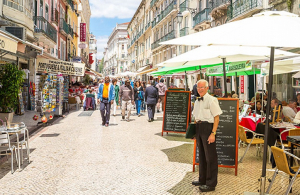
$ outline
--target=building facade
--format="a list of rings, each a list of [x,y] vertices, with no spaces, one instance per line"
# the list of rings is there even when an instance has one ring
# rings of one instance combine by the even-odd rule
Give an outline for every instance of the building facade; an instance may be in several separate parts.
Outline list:
[[[95,71],[97,70],[97,65],[96,67],[97,63],[97,40],[95,36],[96,35],[90,34],[89,45],[89,62],[91,65],[91,69]]]
[[[129,63],[127,47],[128,47],[128,39],[127,28],[129,23],[123,23],[121,24],[116,24],[116,26],[111,34],[108,39],[107,46],[104,51],[104,70],[105,75],[113,75],[121,73],[126,71],[129,70]]]

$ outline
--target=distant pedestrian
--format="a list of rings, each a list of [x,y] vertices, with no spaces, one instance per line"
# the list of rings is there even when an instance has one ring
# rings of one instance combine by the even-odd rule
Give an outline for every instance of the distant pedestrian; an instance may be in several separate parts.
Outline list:
[[[160,83],[157,84],[156,87],[158,90],[158,94],[159,96],[157,106],[157,111],[159,114],[160,110],[160,103],[162,103],[162,111],[164,111],[164,107],[165,93],[167,91],[167,87],[164,83],[164,79],[162,77],[160,80]]]
[[[185,90],[185,86],[182,79],[181,78],[178,88],[184,88]]]
[[[118,85],[117,86],[118,81],[115,79],[113,79],[112,82],[114,86],[115,94],[115,96],[113,108],[113,116],[116,116],[116,109],[118,105],[119,107],[119,91],[120,89]]]
[[[141,111],[144,112],[146,111],[145,94],[146,86],[146,82],[142,82],[143,92],[143,99],[141,105]]]
[[[100,102],[100,111],[102,119],[102,126],[104,126],[108,127],[110,118],[110,114],[111,104],[113,104],[115,96],[115,92],[114,87],[111,83],[110,85],[110,80],[109,76],[106,76],[103,84],[102,82],[99,87],[97,99],[98,105]]]
[[[143,101],[143,87],[141,85],[140,81],[136,81],[135,83],[134,92],[134,97],[136,108],[137,114],[139,118],[141,114],[140,114],[142,99]]]
[[[125,119],[125,109],[127,108],[128,113],[127,114],[127,122],[131,121],[130,120],[131,108],[133,104],[134,106],[134,93],[133,89],[130,84],[130,81],[128,80],[126,80],[124,85],[121,86],[119,94],[119,101],[122,101],[122,119]]]
[[[150,122],[154,121],[155,109],[155,107],[158,101],[158,92],[156,88],[154,87],[155,83],[155,81],[153,81],[151,86],[147,87],[145,91],[145,99],[147,106],[149,120],[147,121]]]

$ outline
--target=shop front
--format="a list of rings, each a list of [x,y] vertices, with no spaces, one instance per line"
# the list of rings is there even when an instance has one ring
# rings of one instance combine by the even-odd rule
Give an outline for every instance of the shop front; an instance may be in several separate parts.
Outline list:
[[[67,110],[68,99],[69,95],[69,86],[71,77],[80,77],[84,76],[85,70],[85,65],[81,63],[68,62],[60,60],[55,60],[43,58],[38,58],[36,62],[37,73],[36,86],[37,107],[37,111],[43,113],[49,113],[54,114],[59,116],[63,114],[63,111]]]

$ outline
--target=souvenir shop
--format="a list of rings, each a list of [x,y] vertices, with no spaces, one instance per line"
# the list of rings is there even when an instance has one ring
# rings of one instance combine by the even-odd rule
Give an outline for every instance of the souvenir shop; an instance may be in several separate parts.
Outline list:
[[[62,116],[66,110],[68,102],[70,77],[73,76],[84,76],[85,65],[81,63],[68,62],[59,60],[54,60],[42,58],[38,58],[36,62],[37,73],[36,77],[35,90],[35,95],[37,104],[36,108],[37,112],[41,113],[41,116],[45,116],[51,119],[53,115]]]

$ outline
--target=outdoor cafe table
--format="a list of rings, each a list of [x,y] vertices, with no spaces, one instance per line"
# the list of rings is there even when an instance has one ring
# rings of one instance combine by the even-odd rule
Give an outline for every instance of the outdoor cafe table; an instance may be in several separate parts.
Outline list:
[[[28,130],[26,126],[21,126],[23,127],[11,128],[7,128],[6,130],[2,130],[0,131],[6,132],[10,135],[16,135],[17,140],[17,144],[18,160],[18,168],[21,169],[20,151],[19,142],[19,134],[24,130],[26,134],[27,138],[29,138],[29,134]],[[29,149],[29,139],[27,139],[27,146]],[[29,159],[29,156],[28,157]]]
[[[239,124],[244,127],[250,130],[255,131],[256,127],[257,124],[261,122],[261,118],[257,119],[256,124],[255,122],[255,118],[251,116],[246,116],[248,117],[243,117],[240,122]]]

